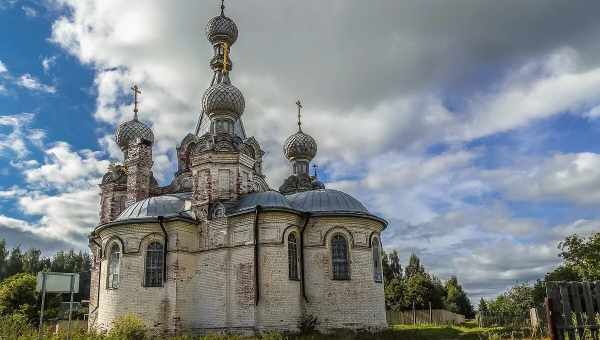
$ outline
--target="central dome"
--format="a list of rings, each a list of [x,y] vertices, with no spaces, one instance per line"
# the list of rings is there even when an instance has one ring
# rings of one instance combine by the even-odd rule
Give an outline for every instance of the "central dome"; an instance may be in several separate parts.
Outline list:
[[[154,143],[154,136],[152,130],[145,124],[134,118],[133,120],[127,121],[120,124],[115,132],[116,142],[123,151],[128,148],[129,143],[133,141],[138,138],[146,141],[150,143]]]
[[[239,118],[243,113],[245,106],[245,102],[242,92],[236,87],[227,83],[219,83],[208,88],[203,97],[202,106],[204,112],[209,116],[215,113],[233,113]]]
[[[283,147],[285,156],[288,160],[301,159],[312,160],[315,156],[317,152],[317,144],[313,137],[300,131],[294,134],[287,138],[285,142]]]

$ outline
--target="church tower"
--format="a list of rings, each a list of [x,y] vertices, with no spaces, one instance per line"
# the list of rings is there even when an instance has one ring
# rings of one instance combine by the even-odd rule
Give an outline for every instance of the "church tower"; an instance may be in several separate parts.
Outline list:
[[[316,171],[314,176],[310,176],[309,172],[311,160],[316,156],[317,150],[317,144],[313,137],[307,134],[302,131],[301,114],[302,105],[299,99],[296,103],[298,111],[298,131],[286,139],[283,146],[284,155],[290,163],[290,175],[279,189],[282,194],[290,194],[303,191],[318,189],[323,189],[324,185],[316,179]]]
[[[206,29],[207,38],[212,45],[214,55],[210,62],[213,75],[210,87],[205,91],[202,101],[202,114],[196,130],[193,147],[184,145],[180,149],[189,148],[193,185],[192,207],[198,217],[209,214],[216,202],[237,200],[244,193],[268,189],[261,173],[260,168],[263,152],[254,138],[246,138],[241,119],[245,106],[244,96],[238,88],[232,84],[230,77],[232,64],[229,53],[238,36],[238,30],[235,22],[224,14],[224,5],[221,4],[221,14],[209,20]]]
[[[132,89],[134,93],[134,116],[132,120],[120,124],[116,131],[116,141],[118,145],[124,153],[124,164],[127,175],[127,196],[125,206],[128,206],[136,202],[144,199],[150,197],[150,188],[152,177],[152,145],[154,141],[154,136],[152,130],[145,124],[138,120],[138,96],[141,92],[138,86],[134,85]]]

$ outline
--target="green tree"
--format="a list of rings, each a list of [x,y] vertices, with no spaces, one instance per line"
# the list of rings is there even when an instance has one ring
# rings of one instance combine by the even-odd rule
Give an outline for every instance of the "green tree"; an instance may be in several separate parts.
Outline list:
[[[6,279],[0,283],[0,316],[4,315],[19,314],[23,315],[30,321],[34,321],[38,314],[37,299],[37,294],[35,291],[36,279],[32,274],[26,273],[20,273]]]
[[[382,266],[384,278],[384,281],[386,284],[396,278],[402,279],[402,268],[400,263],[399,256],[396,250],[393,250],[389,255],[384,252],[382,259]]]
[[[474,315],[473,308],[469,299],[465,292],[463,291],[462,287],[458,282],[457,278],[453,275],[446,283],[446,290],[447,294],[446,299],[446,308],[451,311],[460,314],[464,315],[468,318],[470,318]]]
[[[560,256],[564,259],[566,267],[570,267],[584,280],[595,281],[600,279],[600,233],[596,233],[587,238],[576,235],[568,236],[563,242],[559,243],[559,248],[561,251]]]
[[[0,281],[7,277],[7,262],[8,250],[6,247],[6,243],[4,239],[0,239]]]
[[[42,268],[41,267],[41,251],[35,248],[31,248],[24,253],[22,257],[22,268],[23,272],[31,273],[35,273],[39,272]]]
[[[405,275],[406,279],[411,279],[409,278],[417,274],[425,274],[425,270],[423,266],[421,265],[420,260],[417,256],[417,255],[413,253],[410,257],[409,262],[405,269]]]
[[[428,308],[434,287],[430,278],[424,273],[418,272],[411,275],[406,278],[404,297],[404,305],[411,309],[414,302],[416,309],[423,309]]]
[[[385,301],[387,309],[405,309],[406,307],[404,299],[405,286],[404,281],[400,278],[392,278],[385,286],[384,290],[385,294]]]
[[[484,298],[482,297],[480,300],[478,307],[478,312],[481,313],[487,313],[488,311],[488,306]]]
[[[19,245],[11,250],[9,257],[8,255],[7,263],[6,268],[7,266],[6,273],[7,277],[11,276],[15,274],[23,272],[23,256]]]

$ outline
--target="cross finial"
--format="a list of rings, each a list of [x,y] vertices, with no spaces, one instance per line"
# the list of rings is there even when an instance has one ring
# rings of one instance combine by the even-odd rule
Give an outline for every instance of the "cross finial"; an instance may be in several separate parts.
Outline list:
[[[224,8],[225,10],[224,0],[221,0],[221,15],[224,16]]]
[[[138,94],[141,94],[141,91],[136,83],[135,83],[131,89],[133,91],[134,95],[134,119],[138,120],[137,119],[138,107]]]
[[[299,131],[303,131],[301,129],[301,110],[303,107],[300,100],[298,99],[296,103],[298,110],[298,123]]]
[[[317,164],[313,164],[314,174],[315,179],[319,178],[318,177],[318,166]]]

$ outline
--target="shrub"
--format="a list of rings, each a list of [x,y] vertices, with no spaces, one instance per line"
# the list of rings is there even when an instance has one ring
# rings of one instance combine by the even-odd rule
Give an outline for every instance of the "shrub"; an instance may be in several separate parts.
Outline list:
[[[108,334],[108,337],[114,339],[141,340],[145,339],[146,337],[147,330],[145,325],[141,319],[134,315],[127,314],[118,318],[113,322],[113,326]]]
[[[314,316],[309,314],[310,315],[304,315],[301,320],[299,326],[301,333],[305,333],[306,334],[310,333],[314,333],[317,326],[319,322],[318,321],[317,317]]]
[[[263,334],[262,334],[260,339],[265,340],[287,340],[288,338],[284,336],[280,333],[276,332],[268,332]]]

